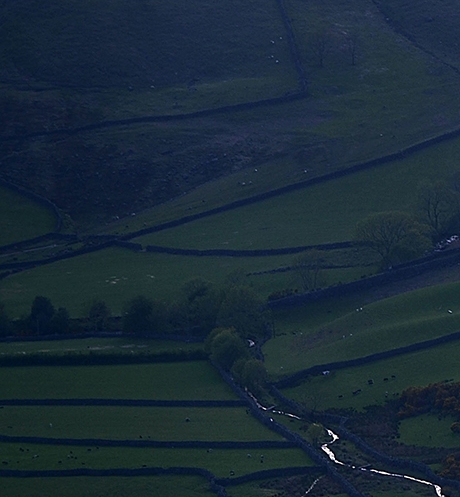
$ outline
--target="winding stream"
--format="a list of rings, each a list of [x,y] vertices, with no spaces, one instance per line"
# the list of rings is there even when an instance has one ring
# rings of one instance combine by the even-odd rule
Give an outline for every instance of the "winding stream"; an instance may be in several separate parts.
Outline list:
[[[331,430],[326,428],[328,434],[332,440],[321,445],[321,449],[328,457],[331,461],[338,465],[345,466],[362,471],[374,473],[385,476],[409,480],[425,485],[433,487],[437,497],[447,497],[442,491],[441,487],[438,485],[428,481],[401,474],[388,472],[367,467],[358,467],[353,465],[349,465],[337,459],[333,451],[328,447],[341,438]],[[274,406],[270,407],[264,407],[249,391],[248,394],[256,404],[259,409],[276,414],[299,420],[302,420],[299,416],[289,413],[277,410],[274,409]],[[310,493],[320,478],[315,480],[309,489],[305,492],[304,496]]]
[[[348,465],[340,461],[336,458],[334,452],[328,447],[331,445],[338,440],[339,440],[339,436],[332,431],[326,428],[327,433],[332,439],[331,441],[326,443],[321,446],[321,448],[329,458],[329,459],[336,464],[349,467],[352,469],[357,469],[363,471],[374,473],[381,475],[386,476],[405,479],[416,482],[433,487],[436,493],[436,497],[446,497],[442,492],[441,487],[428,481],[419,479],[406,475],[388,472],[365,467],[359,467],[352,465]]]

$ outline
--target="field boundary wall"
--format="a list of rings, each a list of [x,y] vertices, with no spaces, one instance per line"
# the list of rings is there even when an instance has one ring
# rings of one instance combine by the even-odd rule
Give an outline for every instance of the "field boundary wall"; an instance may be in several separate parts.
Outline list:
[[[153,245],[148,245],[144,248],[147,252],[164,253],[173,255],[194,256],[211,257],[209,256],[224,257],[256,257],[294,254],[314,249],[323,250],[334,250],[344,248],[349,248],[353,246],[353,242],[338,242],[336,243],[324,244],[273,249],[234,250],[230,249],[186,249]]]
[[[345,426],[347,419],[346,417],[317,412],[309,412],[308,416],[320,422],[330,422],[335,423],[334,430],[341,438],[349,440],[364,452],[370,455],[379,461],[401,470],[408,469],[415,471],[420,472],[432,482],[441,486],[452,486],[460,491],[460,481],[443,478],[435,474],[428,465],[407,459],[398,458],[381,453],[373,448],[358,436],[349,431]],[[284,396],[275,386],[271,388],[272,394],[284,404],[291,408],[296,412],[305,414],[305,409],[295,401]]]
[[[118,399],[90,399],[0,399],[0,406],[91,406],[106,407],[114,406],[121,407],[180,407],[203,408],[222,408],[245,407],[246,403],[242,400],[174,400]]]
[[[429,270],[440,269],[460,263],[460,249],[451,249],[444,252],[432,254],[428,256],[394,267],[392,269],[379,274],[351,282],[310,292],[294,295],[280,299],[269,301],[267,305],[271,308],[280,308],[303,305],[303,304],[331,297],[338,297],[359,291],[372,289],[384,284],[403,280],[412,277],[417,276]]]
[[[262,410],[260,406],[239,387],[228,373],[221,368],[216,366],[222,377],[226,382],[235,392],[240,398],[245,399],[253,416],[266,427],[282,435],[284,438],[293,442],[310,457],[316,465],[323,468],[331,478],[333,478],[345,491],[351,497],[366,497],[351,485],[349,481],[338,472],[328,458],[317,450],[309,443],[299,435],[291,431],[285,426],[276,421]]]
[[[460,338],[460,331],[447,335],[401,347],[360,357],[355,359],[340,361],[317,365],[305,369],[291,375],[274,383],[275,388],[289,388],[298,385],[302,380],[311,375],[317,375],[324,371],[331,371],[358,366],[393,357],[431,348],[435,346],[459,340]]]

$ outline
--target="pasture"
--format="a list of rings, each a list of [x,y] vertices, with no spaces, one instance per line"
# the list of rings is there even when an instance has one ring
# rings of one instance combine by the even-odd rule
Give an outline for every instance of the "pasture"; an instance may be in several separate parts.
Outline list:
[[[76,354],[80,355],[85,354],[114,354],[124,353],[131,354],[135,352],[145,353],[160,354],[164,352],[176,352],[196,350],[202,349],[202,343],[187,343],[170,340],[143,340],[136,337],[121,337],[119,338],[97,337],[90,338],[66,339],[30,341],[25,340],[0,342],[0,358],[40,354],[49,355],[54,357],[62,355]]]
[[[192,476],[150,476],[133,478],[117,477],[91,477],[67,478],[63,477],[55,478],[2,478],[2,485],[6,495],[13,497],[21,497],[25,495],[32,497],[47,497],[51,495],[65,495],[69,497],[109,497],[124,497],[128,495],[153,495],[158,494],[167,497],[214,497],[215,493],[210,490],[208,482],[203,478]]]
[[[182,226],[143,236],[133,240],[145,246],[149,244],[185,248],[210,249],[261,249],[300,246],[353,240],[356,223],[365,217],[376,212],[395,210],[407,211],[416,215],[417,187],[423,181],[448,180],[459,170],[456,158],[460,152],[460,138],[434,146],[406,158],[318,184],[252,204],[188,223]],[[252,180],[257,183],[258,170],[250,173]]]
[[[213,449],[209,452],[206,448],[196,449],[173,448],[169,449],[145,448],[115,448],[92,446],[70,446],[31,444],[2,444],[0,446],[0,457],[11,462],[8,469],[42,470],[51,469],[75,469],[84,467],[94,469],[138,468],[147,467],[195,467],[207,469],[219,477],[229,477],[232,470],[238,476],[262,470],[295,466],[310,466],[313,462],[299,449],[272,449],[268,448],[258,449]],[[261,453],[264,457],[264,463],[259,462]],[[37,453],[39,457],[33,458]],[[24,448],[24,453],[19,449]],[[247,457],[250,452],[251,458]]]
[[[0,411],[0,426],[7,427],[2,433],[9,436],[88,439],[176,441],[234,441],[239,442],[269,440],[282,440],[281,436],[269,430],[247,413],[245,407],[177,407],[69,406],[4,406]]]
[[[430,383],[441,382],[449,379],[460,380],[460,376],[458,368],[458,355],[460,351],[460,342],[456,341],[424,350],[377,361],[364,365],[334,370],[328,375],[320,375],[310,376],[298,386],[284,389],[283,393],[311,409],[323,410],[333,408],[351,408],[361,411],[366,405],[383,405],[386,401],[394,399],[406,388],[410,386],[424,386]],[[369,384],[367,380],[373,380],[373,384]],[[359,390],[359,394],[352,394]]]
[[[0,398],[7,399],[47,398],[60,399],[76,398],[128,399],[193,400],[233,400],[237,398],[227,385],[223,383],[217,371],[206,361],[113,366],[20,367],[0,368]]]
[[[316,365],[355,358],[428,340],[455,332],[460,329],[460,310],[458,306],[460,295],[460,283],[451,283],[424,288],[371,303],[362,307],[358,295],[308,304],[304,309],[295,308],[283,311],[280,316],[288,316],[288,324],[284,329],[283,318],[275,321],[277,337],[264,346],[266,364],[270,372],[275,375],[287,374]]]
[[[0,246],[9,244],[29,239],[54,231],[56,222],[54,214],[50,209],[18,193],[3,186],[0,186],[0,225],[3,227],[0,231]]]
[[[460,445],[460,437],[450,430],[450,425],[457,420],[452,416],[444,416],[440,419],[439,415],[431,414],[424,414],[401,420],[399,427],[400,442],[409,445],[417,445],[427,447],[458,448]]]
[[[200,278],[215,283],[218,288],[224,286],[232,275],[238,274],[242,284],[253,287],[255,291],[265,298],[274,291],[297,286],[296,275],[292,272],[278,272],[271,275],[268,271],[289,266],[293,262],[295,255],[255,257],[206,257],[145,253],[138,253],[119,248],[112,248],[64,260],[21,272],[0,281],[0,300],[5,303],[6,308],[11,317],[19,317],[30,312],[30,306],[37,295],[48,296],[56,307],[62,306],[67,308],[73,317],[85,316],[91,302],[96,299],[105,300],[113,315],[121,315],[125,305],[129,300],[141,294],[168,302],[172,302],[180,297],[181,287],[190,280]],[[346,256],[347,263],[359,266],[328,271],[328,284],[353,280],[372,269],[359,267],[360,261],[350,261],[351,257]],[[368,265],[368,257],[363,260]]]

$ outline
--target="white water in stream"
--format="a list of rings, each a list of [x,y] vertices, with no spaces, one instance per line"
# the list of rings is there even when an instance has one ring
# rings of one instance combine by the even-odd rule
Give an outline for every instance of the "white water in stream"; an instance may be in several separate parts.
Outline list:
[[[366,467],[359,467],[352,465],[348,465],[337,459],[333,451],[328,447],[338,440],[339,440],[339,436],[329,429],[325,429],[332,440],[322,445],[321,448],[329,458],[333,462],[338,465],[347,466],[353,469],[357,469],[362,471],[366,471],[386,476],[397,478],[405,479],[433,487],[437,497],[447,497],[442,492],[442,490],[440,486],[430,482],[412,477],[411,476],[388,472]],[[293,414],[281,411],[274,410],[273,406],[268,408],[259,403],[256,397],[249,392],[246,393],[253,399],[259,409],[266,411],[272,412],[276,414],[300,420],[301,418]],[[304,496],[310,492],[319,480],[320,479],[314,481],[311,487],[306,492]]]
[[[366,471],[374,473],[381,475],[410,480],[416,482],[433,487],[435,492],[438,497],[446,497],[442,492],[441,487],[437,485],[430,482],[412,477],[411,476],[388,472],[365,467],[357,467],[352,465],[348,465],[336,459],[335,454],[328,446],[339,440],[339,436],[327,428],[327,432],[332,439],[331,441],[322,445],[321,448],[326,454],[330,460],[339,465],[347,466],[353,469],[358,469],[362,471]]]

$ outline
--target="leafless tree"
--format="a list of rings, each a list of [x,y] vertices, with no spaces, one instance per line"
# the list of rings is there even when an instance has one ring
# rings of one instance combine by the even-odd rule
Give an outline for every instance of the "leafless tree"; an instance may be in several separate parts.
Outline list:
[[[332,50],[333,45],[331,33],[327,30],[324,29],[316,32],[311,36],[309,41],[310,49],[319,67],[324,67],[324,62],[326,58]]]
[[[315,290],[325,285],[325,277],[323,269],[324,259],[324,255],[322,251],[314,249],[312,249],[297,256],[294,261],[293,268],[297,277],[300,281],[304,291],[308,291]]]

